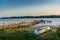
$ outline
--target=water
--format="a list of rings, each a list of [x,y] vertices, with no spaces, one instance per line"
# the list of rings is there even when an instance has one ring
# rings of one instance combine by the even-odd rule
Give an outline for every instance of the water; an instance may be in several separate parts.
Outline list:
[[[37,25],[52,25],[56,26],[60,25],[60,18],[20,18],[18,19],[0,19],[0,25],[6,24],[4,25],[9,24],[11,24],[24,21],[28,21],[39,20],[47,20],[52,21],[52,23],[40,24]]]

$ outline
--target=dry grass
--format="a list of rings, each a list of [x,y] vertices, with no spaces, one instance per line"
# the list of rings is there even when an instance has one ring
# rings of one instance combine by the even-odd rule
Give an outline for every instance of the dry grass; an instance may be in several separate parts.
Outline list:
[[[34,32],[35,28],[36,29],[38,28],[26,27],[25,28],[21,28],[15,29],[17,28],[13,29],[9,28],[11,29],[7,29],[5,30],[6,32],[18,30],[19,31],[25,31],[30,32]]]

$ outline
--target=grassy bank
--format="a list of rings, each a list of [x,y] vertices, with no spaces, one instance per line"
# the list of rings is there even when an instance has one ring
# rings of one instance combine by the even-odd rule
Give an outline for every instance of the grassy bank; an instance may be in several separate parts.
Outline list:
[[[56,28],[56,30],[55,29],[51,29],[51,31],[48,32],[40,35],[35,35],[33,32],[34,32],[34,31],[36,28],[30,28],[29,26],[28,28],[19,28],[19,29],[7,29],[4,31],[2,30],[0,31],[0,40],[60,40],[60,27],[59,28]],[[54,30],[55,30],[55,31]]]

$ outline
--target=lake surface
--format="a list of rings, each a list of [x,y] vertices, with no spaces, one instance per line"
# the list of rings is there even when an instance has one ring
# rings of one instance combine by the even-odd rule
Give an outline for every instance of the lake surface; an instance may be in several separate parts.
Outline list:
[[[20,18],[18,19],[0,19],[0,25],[1,25],[5,24],[3,25],[10,24],[11,24],[24,21],[28,21],[39,20],[47,20],[52,21],[52,23],[40,24],[40,23],[37,25],[51,25],[56,26],[60,25],[60,18]]]

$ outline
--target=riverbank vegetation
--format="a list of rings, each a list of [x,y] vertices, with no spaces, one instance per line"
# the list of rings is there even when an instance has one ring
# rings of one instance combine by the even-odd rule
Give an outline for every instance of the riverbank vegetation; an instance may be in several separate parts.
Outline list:
[[[29,28],[25,28],[13,29],[15,28],[12,29],[0,30],[0,40],[60,40],[60,27],[55,29],[51,29],[51,31],[38,35],[36,35],[35,36],[34,31],[36,28],[32,28],[28,27]]]

